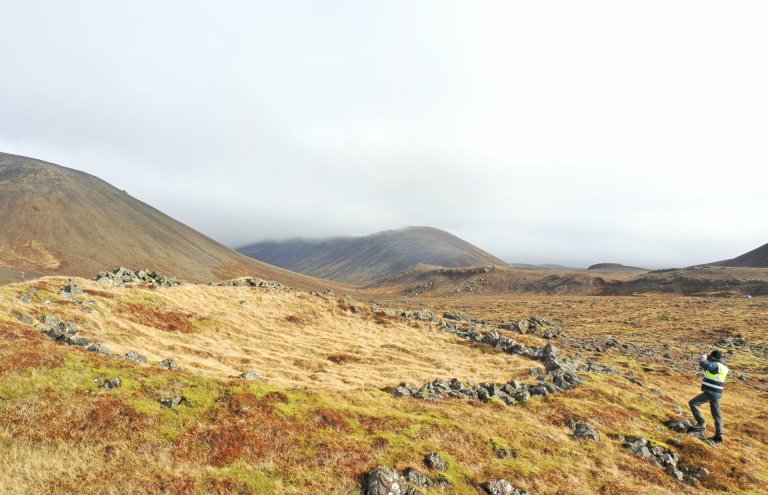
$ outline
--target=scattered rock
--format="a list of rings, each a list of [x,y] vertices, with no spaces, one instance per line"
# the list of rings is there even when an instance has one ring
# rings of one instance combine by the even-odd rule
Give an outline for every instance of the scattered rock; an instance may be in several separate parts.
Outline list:
[[[668,473],[678,480],[693,485],[698,483],[699,479],[710,474],[706,468],[700,467],[683,466],[680,462],[678,454],[671,450],[657,445],[653,445],[644,437],[633,437],[620,437],[625,439],[623,446],[631,451],[639,457],[649,459],[658,466],[666,469]],[[675,426],[681,428],[683,423],[681,423]]]
[[[65,335],[62,341],[69,345],[83,347],[89,346],[93,343],[92,339],[86,337],[70,335]]]
[[[408,488],[408,482],[396,470],[383,466],[379,466],[368,474],[366,485],[366,495],[406,495]]]
[[[183,403],[187,403],[187,399],[183,396],[176,396],[172,397],[164,398],[159,401],[163,406],[171,409],[176,407]]]
[[[733,338],[729,337],[730,338],[724,338],[717,341],[715,345],[718,347],[748,347],[749,343],[746,338],[737,337]]]
[[[599,441],[600,439],[599,433],[591,426],[587,423],[578,421],[568,420],[565,425],[572,430],[575,439],[584,440],[590,440]]]
[[[59,321],[57,318],[51,315],[44,315],[41,320],[42,324],[48,326],[53,326],[58,325]]]
[[[433,452],[427,455],[424,460],[425,464],[430,468],[440,472],[444,472],[448,469],[446,463],[438,453]]]
[[[137,351],[133,350],[125,354],[123,357],[124,360],[140,363],[145,363],[148,361],[146,357],[140,354]]]
[[[500,459],[511,458],[517,458],[518,454],[514,451],[511,451],[505,448],[498,448],[494,450],[494,452],[495,456]]]
[[[121,387],[122,383],[120,378],[119,377],[115,377],[115,378],[108,380],[104,382],[100,385],[100,388],[104,389],[109,390]]]
[[[527,492],[522,491],[517,489],[508,481],[504,479],[500,479],[487,482],[483,486],[487,493],[491,495],[527,495]]]
[[[415,388],[411,386],[404,383],[402,383],[393,389],[392,394],[396,397],[404,397],[411,396],[413,391]]]
[[[160,360],[159,366],[166,369],[171,370],[181,370],[181,367],[172,359],[168,358],[161,361]]]
[[[262,378],[258,371],[254,370],[249,370],[238,375],[239,378],[246,380],[259,380]]]
[[[60,294],[63,299],[71,300],[75,298],[75,296],[83,294],[83,290],[81,286],[73,281],[73,279],[69,279],[66,285],[61,290]]]
[[[671,420],[666,422],[666,426],[671,430],[680,433],[686,433],[690,432],[693,425],[688,419],[679,419],[675,420]]]
[[[424,474],[414,468],[409,467],[403,471],[403,475],[406,481],[409,483],[417,486],[426,487],[430,486],[432,483],[430,479]]]
[[[94,352],[103,354],[108,355],[112,355],[112,353],[105,345],[98,343],[94,342],[87,346],[86,349],[91,352]]]
[[[26,303],[30,303],[33,301],[31,297],[29,295],[25,294],[21,294],[19,298],[22,302]]]

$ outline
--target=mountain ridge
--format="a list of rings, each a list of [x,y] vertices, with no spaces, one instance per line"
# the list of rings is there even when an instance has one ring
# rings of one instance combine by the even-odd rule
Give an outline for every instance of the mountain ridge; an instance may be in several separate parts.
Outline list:
[[[337,237],[313,240],[295,239],[255,243],[238,248],[239,252],[271,264],[312,276],[356,284],[370,284],[419,264],[425,264],[450,268],[487,266],[508,266],[505,262],[489,253],[445,231],[431,227],[418,226],[383,231],[360,237]]]

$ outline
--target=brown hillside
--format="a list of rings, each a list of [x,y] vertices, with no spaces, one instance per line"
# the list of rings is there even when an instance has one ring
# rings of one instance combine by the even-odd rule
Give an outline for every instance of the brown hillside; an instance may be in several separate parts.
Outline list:
[[[764,268],[768,268],[768,244],[765,245],[732,259],[714,263],[714,265],[730,267],[743,267]]]
[[[0,153],[0,283],[20,280],[22,270],[28,277],[43,274],[61,274],[91,277],[101,270],[122,266],[151,269],[192,282],[203,282],[253,275],[276,280],[298,287],[328,287],[329,283],[289,272],[246,257],[207,237],[92,175],[35,159]]]

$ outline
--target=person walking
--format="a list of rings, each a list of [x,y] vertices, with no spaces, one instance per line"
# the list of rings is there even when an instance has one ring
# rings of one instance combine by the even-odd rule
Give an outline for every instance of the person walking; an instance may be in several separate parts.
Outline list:
[[[696,422],[692,427],[692,431],[706,431],[706,422],[698,406],[708,402],[715,424],[715,435],[709,439],[716,443],[723,443],[723,423],[720,403],[723,393],[726,377],[729,371],[724,361],[723,353],[717,349],[708,354],[702,355],[699,364],[704,371],[704,375],[701,389],[702,393],[690,400],[689,405]]]

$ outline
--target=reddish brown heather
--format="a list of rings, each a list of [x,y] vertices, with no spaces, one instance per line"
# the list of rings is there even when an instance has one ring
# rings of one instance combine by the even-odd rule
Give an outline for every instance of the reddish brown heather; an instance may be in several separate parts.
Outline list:
[[[194,333],[196,329],[190,320],[196,316],[191,313],[187,313],[171,309],[156,309],[137,303],[132,303],[120,302],[117,307],[117,314],[132,322],[166,331],[176,332],[177,331],[186,334]]]

